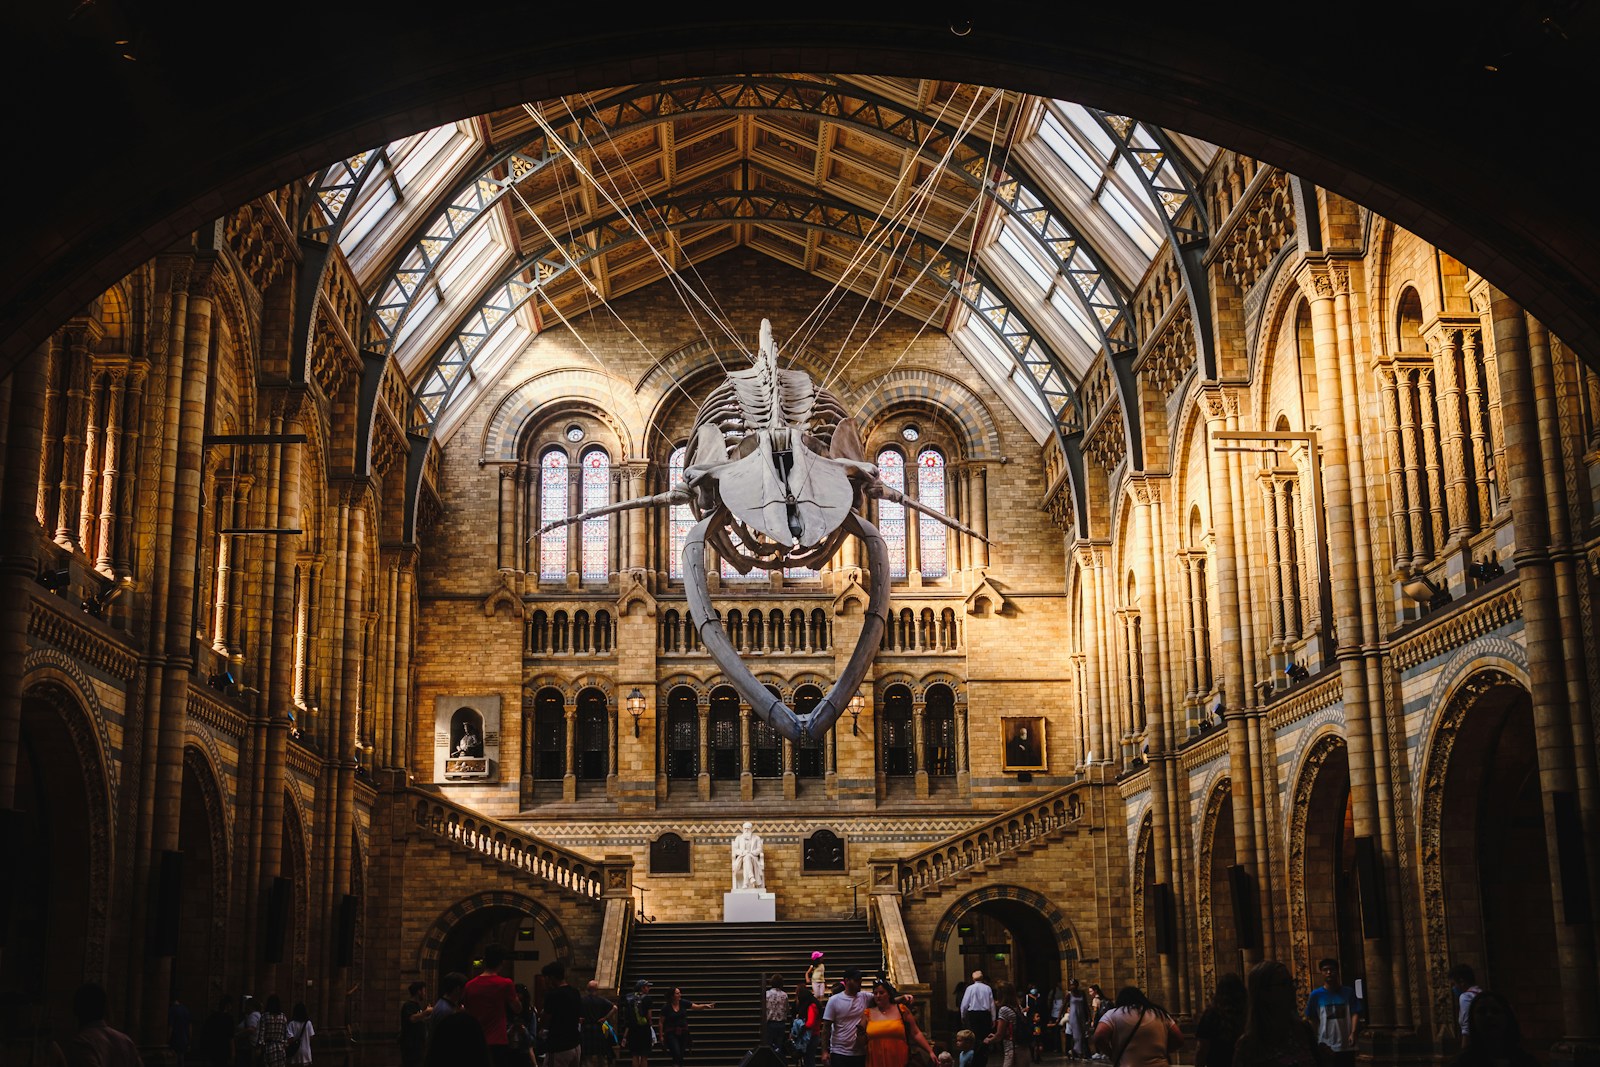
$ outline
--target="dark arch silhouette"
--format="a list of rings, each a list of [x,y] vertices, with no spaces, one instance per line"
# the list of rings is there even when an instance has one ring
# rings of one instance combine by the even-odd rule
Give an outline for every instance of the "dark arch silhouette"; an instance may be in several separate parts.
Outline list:
[[[1465,17],[1440,21],[1428,7],[1349,1],[1340,26],[1382,25],[1384,42],[1428,41],[1430,63],[1371,63],[1359,78],[1330,78],[1361,39],[1355,31],[1300,34],[1278,19],[1215,19],[1205,7],[1171,8],[1155,19],[1139,7],[1024,4],[953,15],[939,5],[888,17],[857,9],[819,19],[750,8],[736,21],[674,7],[607,22],[580,8],[549,8],[529,27],[525,4],[486,0],[465,28],[453,7],[418,10],[396,19],[368,5],[289,3],[225,43],[200,4],[79,4],[72,20],[56,5],[24,5],[7,18],[16,63],[0,74],[11,98],[29,101],[14,118],[13,137],[51,172],[37,177],[0,272],[0,372],[122,273],[234,206],[336,159],[438,123],[529,100],[658,78],[749,72],[842,70],[962,80],[1081,100],[1225,144],[1354,198],[1480,270],[1591,359],[1600,348],[1600,217],[1582,211],[1570,185],[1597,156],[1592,140],[1567,124],[1558,102],[1595,100],[1599,68],[1586,48],[1595,15],[1580,8],[1562,9],[1557,33],[1528,5],[1473,5]],[[1482,130],[1515,129],[1526,146],[1562,144],[1562,167],[1485,145]],[[309,76],[298,62],[307,26],[332,27],[319,46],[340,78]],[[101,196],[107,166],[115,166],[119,196]]]

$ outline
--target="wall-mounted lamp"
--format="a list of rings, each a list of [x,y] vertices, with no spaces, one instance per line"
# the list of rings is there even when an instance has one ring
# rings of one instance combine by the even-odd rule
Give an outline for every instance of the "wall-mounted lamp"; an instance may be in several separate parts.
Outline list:
[[[858,720],[865,706],[865,699],[859,692],[850,699],[847,705],[852,718],[852,735],[858,735]]]
[[[1414,602],[1427,605],[1430,610],[1438,609],[1452,600],[1448,589],[1436,585],[1424,575],[1416,574],[1402,582],[1401,587],[1403,594]]]
[[[626,698],[626,709],[633,719],[634,735],[637,739],[640,735],[640,719],[645,710],[646,698],[640,689],[635,685]]]

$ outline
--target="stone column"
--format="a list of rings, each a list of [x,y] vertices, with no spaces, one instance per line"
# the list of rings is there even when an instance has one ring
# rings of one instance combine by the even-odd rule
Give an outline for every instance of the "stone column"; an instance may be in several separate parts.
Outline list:
[[[1300,276],[1300,289],[1310,297],[1321,417],[1322,480],[1336,644],[1334,657],[1339,667],[1346,727],[1354,833],[1381,844],[1375,750],[1362,653],[1363,622],[1352,482],[1359,472],[1352,470],[1347,444],[1360,430],[1347,421],[1340,370],[1340,335],[1334,312],[1334,280],[1325,268],[1309,265]],[[1368,1006],[1374,1025],[1391,1027],[1404,991],[1395,989],[1387,952],[1379,942],[1367,941]],[[1414,560],[1422,549],[1421,509],[1415,502],[1415,447],[1410,412],[1409,375],[1403,372],[1399,398],[1407,473],[1407,490],[1413,501],[1408,509]]]
[[[563,800],[572,803],[576,798],[577,740],[577,709],[575,704],[570,702],[564,693],[563,700],[563,708],[565,731],[565,769],[563,779]]]
[[[969,495],[972,507],[973,522],[972,529],[983,537],[987,537],[989,532],[986,485],[987,481],[986,467],[980,464],[973,468],[969,489]],[[978,540],[974,546],[977,567],[987,569],[990,565],[990,547],[988,541]]]
[[[1443,455],[1447,470],[1445,493],[1448,528],[1453,539],[1466,536],[1468,529],[1468,486],[1466,473],[1465,440],[1462,415],[1462,395],[1458,361],[1461,354],[1461,332],[1455,329],[1441,329],[1433,344],[1436,372],[1440,380],[1439,396],[1442,434],[1444,439]]]
[[[753,756],[750,727],[752,711],[747,703],[740,701],[738,710],[739,720],[739,778],[741,799],[747,801],[754,799],[752,762]]]
[[[795,770],[795,743],[786,737],[781,741],[782,776],[783,792],[786,800],[794,800],[797,795],[797,784]]]
[[[219,656],[229,656],[229,628],[231,600],[233,535],[220,532],[234,524],[234,473],[226,476],[218,478],[215,486],[216,500],[215,523],[217,542],[214,576],[215,591],[211,624],[211,647]]]
[[[66,376],[67,349],[61,331],[56,331],[35,354],[45,364],[40,368],[42,392],[38,399],[42,409],[42,470],[37,474],[36,510],[39,523],[53,536],[56,524],[61,462],[61,440],[64,429],[65,409],[64,380]]]
[[[82,478],[86,441],[83,423],[90,371],[90,350],[99,339],[99,326],[92,320],[85,320],[82,326],[71,331],[68,336],[65,418],[61,443],[62,451],[56,541],[64,547],[79,549],[79,517],[81,510],[83,489]]]
[[[1223,715],[1228,734],[1229,772],[1235,848],[1240,866],[1245,867],[1257,881],[1262,912],[1265,908],[1265,895],[1256,859],[1253,776],[1249,756],[1249,742],[1238,581],[1239,561],[1235,556],[1231,483],[1225,454],[1218,451],[1219,443],[1214,439],[1207,442],[1209,505],[1215,548],[1213,579],[1217,587],[1218,643],[1221,656]],[[1206,388],[1202,400],[1210,433],[1226,430],[1227,403],[1220,388]],[[1244,950],[1244,961],[1251,964],[1263,959],[1261,948]]]
[[[1562,1010],[1565,1036],[1592,1047],[1600,1014],[1594,934],[1594,882],[1589,882],[1589,900],[1566,900],[1563,864],[1583,864],[1590,869],[1600,827],[1584,825],[1583,840],[1563,842],[1556,828],[1563,794],[1582,810],[1563,647],[1562,605],[1550,548],[1552,537],[1548,509],[1538,504],[1547,498],[1546,468],[1556,457],[1546,455],[1540,427],[1540,400],[1550,406],[1549,379],[1543,370],[1536,376],[1530,360],[1528,324],[1521,307],[1496,290],[1491,290],[1495,358],[1498,366],[1506,462],[1503,476],[1510,495],[1516,540],[1515,565],[1522,598],[1547,853],[1549,858],[1558,972],[1552,976]],[[1593,736],[1583,738],[1579,747],[1592,746]]]
[[[202,517],[201,488],[204,465],[203,435],[206,427],[212,327],[211,270],[202,268],[191,282],[181,373],[178,420],[172,430],[170,511],[160,521],[171,531],[167,549],[170,556],[159,716],[148,727],[157,733],[155,758],[145,796],[149,798],[149,853],[134,857],[136,885],[142,885],[163,852],[178,848],[189,684],[193,668],[194,604]],[[171,956],[147,957],[144,962],[144,1034],[160,1033],[170,999]]]
[[[1417,428],[1415,414],[1416,390],[1414,382],[1415,368],[1405,367],[1398,370],[1398,396],[1408,530],[1412,553],[1409,563],[1413,569],[1422,569],[1430,555],[1422,503],[1422,492]]]
[[[100,508],[98,529],[99,539],[96,554],[96,569],[108,577],[117,577],[114,556],[117,531],[117,496],[119,488],[122,438],[123,434],[122,419],[127,377],[127,370],[120,366],[112,369],[109,373],[104,456],[101,471],[101,483],[98,489]]]
[[[1258,476],[1263,493],[1264,512],[1268,527],[1265,538],[1266,559],[1265,567],[1269,588],[1268,598],[1270,632],[1268,650],[1275,671],[1280,666],[1286,630],[1283,607],[1283,568],[1286,546],[1283,542],[1274,476],[1270,469],[1264,467]]]
[[[0,430],[4,443],[4,463],[0,470],[0,813],[15,810],[24,660],[28,651],[33,581],[36,571],[36,545],[42,533],[34,506],[39,499],[47,369],[57,344],[53,337],[16,365],[4,383],[9,404],[7,425]]]
[[[929,794],[929,775],[925,760],[926,726],[925,717],[926,713],[924,697],[920,694],[913,697],[913,728],[912,761],[915,793],[920,798],[926,798]]]
[[[502,571],[516,569],[517,554],[515,542],[516,493],[518,466],[507,462],[498,468],[498,537],[497,568]]]
[[[1490,439],[1489,425],[1485,415],[1484,365],[1481,361],[1482,347],[1478,330],[1465,331],[1462,363],[1466,380],[1465,388],[1468,430],[1475,488],[1471,498],[1476,510],[1476,526],[1480,528],[1488,525],[1493,511],[1489,477],[1490,459],[1494,452]]]
[[[98,545],[97,504],[104,442],[101,420],[105,416],[104,405],[108,402],[107,389],[103,388],[103,372],[90,356],[87,363],[87,411],[81,480],[78,526],[78,542],[85,553],[92,556]]]
[[[962,701],[955,705],[955,755],[957,786],[958,793],[964,797],[970,795],[970,772],[968,750],[968,720],[967,705]]]
[[[130,381],[126,392],[124,430],[121,453],[130,465],[130,476],[120,479],[117,487],[116,520],[112,568],[118,578],[125,578],[131,575],[130,551],[134,538],[133,525],[136,497],[136,479],[131,472],[138,459],[138,448],[142,433],[143,394],[147,378],[146,368],[137,365],[130,372]]]
[[[1396,383],[1396,373],[1393,367],[1384,367],[1377,370],[1382,401],[1383,421],[1389,483],[1391,532],[1393,541],[1392,556],[1393,566],[1398,569],[1404,567],[1410,560],[1412,553],[1410,528],[1407,521],[1407,501],[1405,483],[1404,465],[1401,454],[1398,389]]]
[[[709,800],[711,793],[709,719],[709,698],[700,695],[697,700],[699,765],[699,772],[697,778],[697,790],[700,800]]]
[[[1440,455],[1433,371],[1424,369],[1419,371],[1419,403],[1424,470],[1429,506],[1429,520],[1431,555],[1436,556],[1442,552],[1449,529],[1446,518],[1444,482]]]

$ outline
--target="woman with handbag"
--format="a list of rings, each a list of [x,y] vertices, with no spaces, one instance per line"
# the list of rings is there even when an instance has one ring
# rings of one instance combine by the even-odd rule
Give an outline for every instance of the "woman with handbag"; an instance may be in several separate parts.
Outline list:
[[[305,1002],[296,1002],[292,1015],[286,1027],[286,1038],[285,1043],[288,1054],[288,1063],[294,1065],[308,1065],[312,1063],[311,1040],[315,1033]]]
[[[1169,1067],[1173,1056],[1182,1046],[1182,1036],[1176,1024],[1165,1010],[1147,998],[1137,987],[1127,986],[1120,991],[1112,1007],[1097,1025],[1094,1036],[1097,1050],[1105,1055],[1114,1067]]]
[[[864,1021],[867,1041],[867,1067],[930,1067],[935,1062],[932,1046],[905,1005],[896,1002],[896,992],[886,979],[878,979],[872,986],[873,1000],[866,1012]]]

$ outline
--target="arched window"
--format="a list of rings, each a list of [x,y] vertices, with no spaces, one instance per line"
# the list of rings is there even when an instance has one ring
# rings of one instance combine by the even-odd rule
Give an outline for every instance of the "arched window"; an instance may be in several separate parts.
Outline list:
[[[681,686],[672,690],[668,698],[667,729],[667,775],[669,779],[695,779],[699,773],[699,732],[697,698],[693,689]]]
[[[611,516],[585,519],[581,525],[581,574],[584,581],[605,581],[609,573]],[[586,512],[610,504],[610,458],[603,449],[595,448],[585,453],[582,458],[581,510]]]
[[[580,693],[578,699],[577,730],[577,777],[583,780],[604,780],[608,773],[609,732],[607,711],[604,694],[599,690],[591,688]]]
[[[931,516],[918,514],[918,525],[921,575],[925,578],[940,578],[948,574],[947,526]],[[946,467],[944,455],[938,449],[930,447],[923,450],[918,457],[918,501],[923,505],[941,513],[946,513]]]
[[[560,779],[566,774],[566,726],[563,694],[558,689],[546,687],[536,693],[533,725],[534,743],[533,774],[536,779]]]
[[[558,448],[545,453],[540,464],[540,526],[565,519],[569,515],[568,478],[568,456]],[[568,527],[562,525],[549,530],[540,536],[540,555],[539,572],[540,580],[556,581],[565,579],[567,572]]]
[[[902,685],[889,687],[885,693],[880,714],[880,754],[882,772],[889,777],[905,777],[913,774],[913,727],[910,689]]]
[[[796,777],[803,779],[820,779],[824,777],[824,744],[822,736],[804,730],[800,739],[793,747]],[[823,696],[821,689],[813,685],[804,685],[795,690],[794,711],[804,722],[806,717],[813,713]]]
[[[782,739],[777,730],[752,711],[750,726],[751,749],[750,758],[750,771],[754,777],[774,778],[782,774]],[[781,695],[771,686],[767,690],[777,697]]]
[[[878,528],[887,546],[890,562],[890,576],[894,579],[904,579],[907,575],[907,533],[905,509],[902,504],[882,499],[878,506]],[[883,449],[876,458],[881,481],[888,487],[904,493],[906,486],[904,458],[896,449]]]
[[[693,514],[688,504],[677,504],[670,509],[668,522],[669,528],[669,549],[668,572],[670,578],[681,580],[683,576],[683,551],[688,533],[694,522]],[[668,466],[668,489],[681,484],[684,477],[686,448],[680,445],[671,453]]]
[[[738,697],[731,688],[723,687],[712,693],[709,727],[711,777],[720,780],[737,780],[739,776],[739,748]]]
[[[924,765],[930,776],[941,777],[953,776],[956,771],[956,727],[953,691],[947,685],[937,684],[929,687],[925,699],[925,713],[924,730],[925,742]]]

